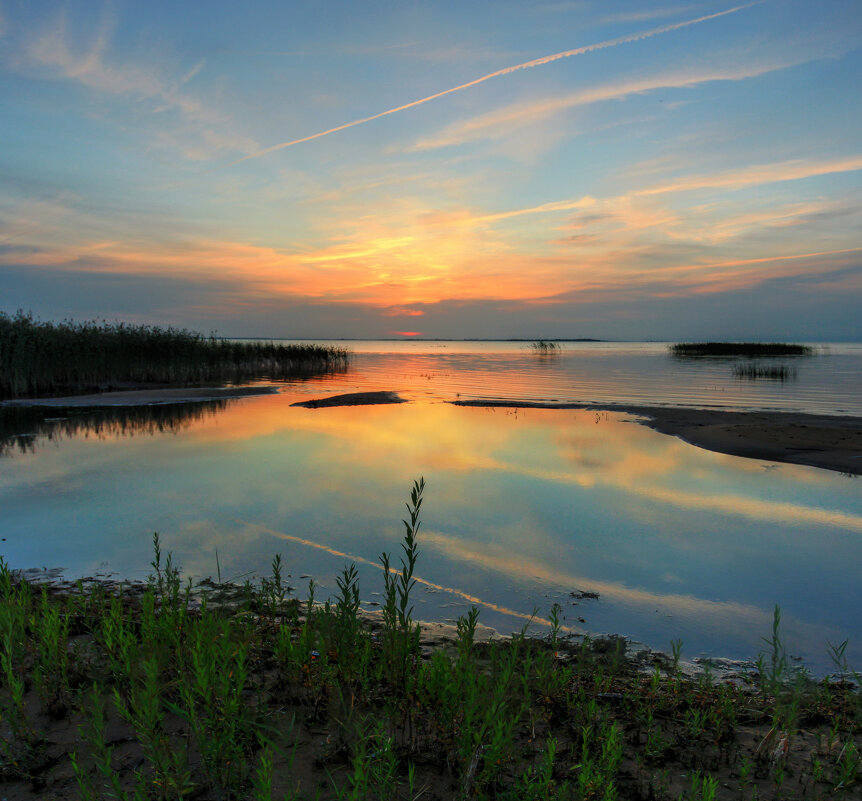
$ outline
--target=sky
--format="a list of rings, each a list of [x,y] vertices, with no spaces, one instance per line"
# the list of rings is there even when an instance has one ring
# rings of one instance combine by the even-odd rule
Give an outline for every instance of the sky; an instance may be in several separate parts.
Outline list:
[[[102,319],[178,326],[220,335],[299,338],[402,337],[862,340],[862,5],[856,0],[768,0],[752,3],[575,0],[467,2],[167,2],[0,0],[0,311],[31,310],[39,319]]]

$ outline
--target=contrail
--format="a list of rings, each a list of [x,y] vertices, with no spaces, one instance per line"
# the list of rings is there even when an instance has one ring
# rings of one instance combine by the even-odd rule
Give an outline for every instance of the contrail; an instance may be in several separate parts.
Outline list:
[[[473,80],[411,102],[393,108],[306,136],[274,145],[215,168],[209,172],[228,167],[306,142],[310,141],[421,105],[453,93],[461,91],[495,78],[523,70],[547,64],[559,60],[649,38],[731,14],[766,1],[759,1],[742,5],[712,14],[585,46],[542,57],[498,70]]]

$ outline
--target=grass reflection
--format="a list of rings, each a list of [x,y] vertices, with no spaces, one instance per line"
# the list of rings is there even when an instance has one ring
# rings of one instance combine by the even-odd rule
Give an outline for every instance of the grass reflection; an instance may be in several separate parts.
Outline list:
[[[229,400],[214,400],[204,403],[177,403],[160,405],[107,407],[98,409],[68,409],[29,407],[0,407],[0,457],[35,452],[40,443],[60,441],[67,438],[93,436],[99,439],[130,437],[138,435],[151,436],[164,433],[177,433],[218,414],[227,408]]]

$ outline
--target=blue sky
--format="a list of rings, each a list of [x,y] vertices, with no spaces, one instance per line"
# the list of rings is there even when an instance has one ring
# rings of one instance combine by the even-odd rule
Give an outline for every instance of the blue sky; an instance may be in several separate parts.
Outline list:
[[[862,339],[862,99],[862,7],[858,2],[660,3],[614,2],[334,3],[0,2],[0,310],[29,309],[42,318],[102,318],[178,325],[230,335],[305,337],[373,337],[409,333],[444,337],[769,338]]]

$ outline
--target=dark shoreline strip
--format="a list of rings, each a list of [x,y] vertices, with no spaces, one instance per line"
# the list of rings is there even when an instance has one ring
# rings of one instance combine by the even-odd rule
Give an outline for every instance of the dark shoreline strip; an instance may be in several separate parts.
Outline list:
[[[280,390],[275,386],[238,386],[236,387],[184,387],[139,388],[128,390],[59,397],[25,398],[4,400],[0,401],[0,408],[40,407],[53,408],[101,408],[121,406],[139,406],[205,402],[271,394],[277,394]]]

